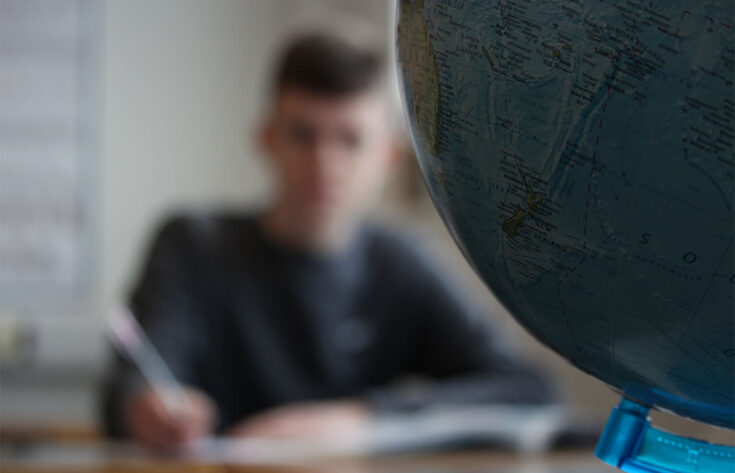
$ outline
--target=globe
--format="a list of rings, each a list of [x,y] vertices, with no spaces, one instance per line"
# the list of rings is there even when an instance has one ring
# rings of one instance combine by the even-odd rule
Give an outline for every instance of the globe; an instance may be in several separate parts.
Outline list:
[[[434,204],[466,259],[511,314],[538,339],[579,368],[637,403],[727,428],[735,428],[735,152],[735,44],[735,6],[732,1],[628,0],[529,1],[523,0],[401,0],[398,7],[397,50],[406,112],[419,163]]]

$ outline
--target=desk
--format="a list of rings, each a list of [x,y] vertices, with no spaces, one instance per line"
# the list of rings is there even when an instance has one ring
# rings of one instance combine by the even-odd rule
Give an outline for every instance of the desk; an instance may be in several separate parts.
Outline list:
[[[282,462],[272,459],[267,462],[249,462],[241,458],[236,463],[225,460],[221,461],[211,458],[181,457],[164,457],[148,454],[130,445],[101,443],[92,445],[52,444],[27,446],[19,450],[4,450],[0,464],[4,473],[67,473],[76,472],[135,473],[171,473],[175,472],[220,473],[275,473],[279,472],[300,473],[392,473],[396,472],[425,473],[449,472],[456,473],[613,473],[618,471],[599,462],[589,450],[570,451],[531,456],[521,456],[512,453],[493,451],[473,451],[402,455],[370,456],[360,455],[336,458],[311,458],[299,461],[292,458]]]
[[[214,438],[200,440],[184,452],[168,456],[156,455],[132,444],[97,441],[84,441],[84,437],[48,435],[10,435],[18,430],[7,429],[0,443],[0,460],[3,472],[21,473],[98,471],[119,473],[124,472],[273,472],[284,471],[313,473],[320,472],[369,473],[415,472],[420,473],[454,472],[491,473],[604,473],[617,471],[602,464],[593,457],[591,447],[599,434],[599,423],[585,421],[581,416],[557,406],[528,408],[501,406],[465,406],[384,418],[377,421],[362,435],[320,439],[285,440]],[[558,445],[552,439],[576,440],[575,445],[586,449],[534,456],[515,454],[494,447],[505,446],[528,452],[544,451],[547,446]],[[457,446],[476,446],[477,450],[457,450]],[[413,453],[438,451],[455,453]]]
[[[320,439],[285,440],[214,438],[200,440],[186,451],[167,456],[157,455],[129,443],[116,443],[101,441],[84,441],[84,437],[55,436],[10,435],[15,431],[8,429],[0,444],[0,464],[3,472],[18,473],[50,472],[56,473],[101,471],[113,473],[132,472],[153,473],[184,472],[276,472],[285,471],[297,473],[337,472],[342,473],[383,473],[404,472],[427,473],[450,472],[489,473],[606,473],[618,471],[604,465],[594,458],[591,450],[600,428],[597,422],[589,422],[565,408],[556,407],[525,409],[521,407],[495,406],[473,407],[467,406],[391,417],[378,420],[362,435]],[[538,452],[558,443],[550,442],[556,439],[576,440],[578,450],[523,456],[512,451]],[[476,446],[476,450],[457,450],[458,446]],[[500,446],[516,448],[512,450],[491,449]]]

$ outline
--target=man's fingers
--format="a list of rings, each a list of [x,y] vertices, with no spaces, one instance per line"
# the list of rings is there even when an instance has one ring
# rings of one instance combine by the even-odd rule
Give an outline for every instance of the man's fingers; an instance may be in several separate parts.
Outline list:
[[[190,403],[190,407],[187,413],[186,419],[187,423],[187,430],[191,435],[200,436],[213,430],[217,422],[217,411],[212,401],[207,397],[197,392],[193,392],[189,394]]]
[[[172,446],[180,442],[184,437],[181,427],[174,418],[170,417],[168,413],[165,409],[159,409],[151,402],[139,406],[139,410],[133,414],[131,425],[131,430],[135,437],[143,443],[155,448],[168,447]]]
[[[216,410],[210,400],[205,396],[193,390],[186,390],[191,402],[175,411],[168,410],[156,393],[149,389],[136,396],[130,402],[127,416],[131,432],[138,441],[154,449],[161,449],[178,447],[196,438],[207,434],[215,424],[216,416]]]

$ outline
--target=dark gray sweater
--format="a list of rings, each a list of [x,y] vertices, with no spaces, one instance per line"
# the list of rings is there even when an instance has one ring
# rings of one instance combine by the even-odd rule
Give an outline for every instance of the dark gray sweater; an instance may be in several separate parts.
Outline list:
[[[410,239],[365,225],[346,252],[329,256],[308,254],[279,246],[264,236],[254,215],[181,216],[166,223],[156,237],[140,279],[131,297],[131,307],[152,341],[179,381],[205,391],[219,407],[219,432],[261,410],[296,401],[351,397],[362,397],[379,411],[416,408],[435,402],[463,402],[541,403],[554,398],[549,383],[493,337],[484,314],[467,302]],[[126,430],[121,418],[122,401],[140,383],[137,371],[118,356],[102,391],[103,420],[110,435],[124,435]],[[433,379],[423,390],[397,387],[396,380],[415,375]]]

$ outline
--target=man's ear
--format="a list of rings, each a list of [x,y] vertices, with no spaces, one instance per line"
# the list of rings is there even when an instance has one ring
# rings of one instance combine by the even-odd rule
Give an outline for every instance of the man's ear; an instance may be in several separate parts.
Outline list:
[[[409,144],[404,136],[396,133],[392,137],[389,142],[387,151],[388,155],[387,160],[386,167],[389,174],[395,172],[408,154]]]
[[[264,156],[270,157],[273,153],[275,144],[275,125],[273,116],[268,116],[255,128],[254,137],[258,148]]]

